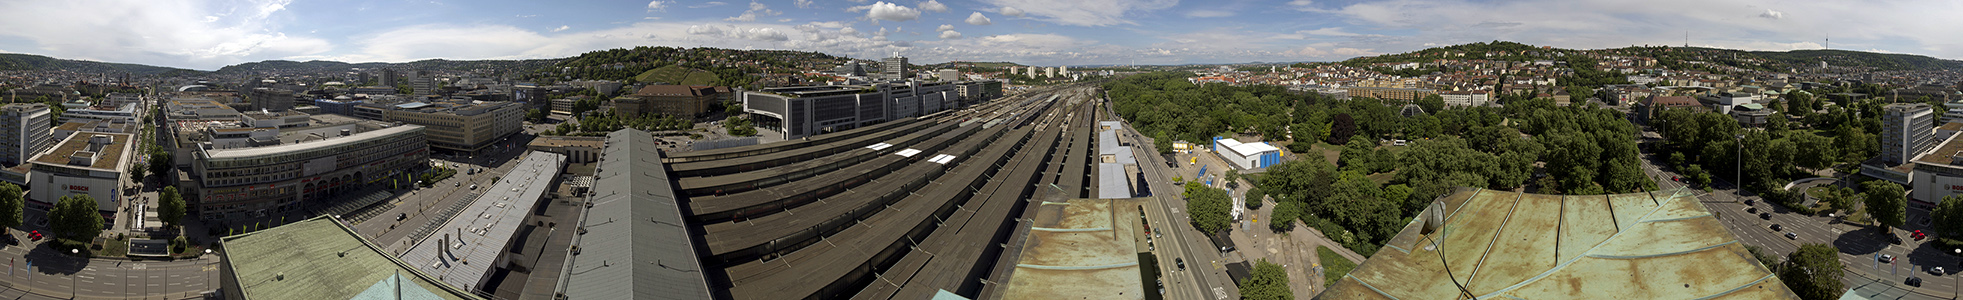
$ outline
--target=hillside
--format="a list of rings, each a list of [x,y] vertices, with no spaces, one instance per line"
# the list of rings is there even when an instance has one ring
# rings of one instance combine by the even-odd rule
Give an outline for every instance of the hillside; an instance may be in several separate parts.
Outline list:
[[[682,85],[711,85],[719,80],[719,76],[715,73],[701,70],[685,68],[679,65],[669,65],[646,71],[634,77],[634,80],[638,82],[657,82]]]
[[[1870,67],[1882,70],[1922,70],[1963,69],[1963,61],[1942,59],[1925,56],[1908,54],[1895,54],[1840,50],[1795,50],[1791,51],[1748,51],[1754,55],[1769,60],[1802,67],[1816,65],[1823,60],[1834,66]]]
[[[1868,68],[1879,71],[1924,70],[1950,70],[1963,69],[1963,61],[1942,59],[1912,54],[1892,54],[1842,50],[1745,51],[1741,50],[1697,47],[1674,47],[1662,46],[1583,50],[1557,48],[1504,41],[1494,41],[1436,47],[1402,53],[1352,58],[1341,62],[1345,65],[1356,66],[1384,63],[1428,62],[1443,58],[1458,59],[1483,59],[1509,61],[1548,60],[1573,60],[1574,55],[1591,53],[1651,57],[1659,60],[1666,67],[1674,69],[1699,69],[1708,67],[1688,65],[1684,62],[1702,61],[1725,66],[1765,71],[1783,71],[1816,67],[1822,61],[1827,61],[1829,65],[1839,67]]]
[[[123,63],[111,63],[77,60],[60,59],[37,55],[25,54],[0,53],[0,70],[65,70],[86,73],[130,73],[134,75],[147,75],[201,73],[194,70]]]

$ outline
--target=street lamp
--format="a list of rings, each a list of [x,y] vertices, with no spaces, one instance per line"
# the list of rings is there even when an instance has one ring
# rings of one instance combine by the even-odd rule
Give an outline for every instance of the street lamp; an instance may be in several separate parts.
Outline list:
[[[78,293],[79,283],[78,285],[79,271],[81,270],[77,270],[77,274],[73,274],[71,277],[71,299],[78,298]],[[71,255],[79,255],[79,249],[71,249]]]
[[[1737,167],[1735,168],[1734,189],[1742,190],[1742,158],[1743,154],[1742,147],[1742,139],[1746,136],[1742,134],[1737,135],[1738,147],[1738,151],[1736,154]],[[1736,191],[1734,194],[1738,194]]]

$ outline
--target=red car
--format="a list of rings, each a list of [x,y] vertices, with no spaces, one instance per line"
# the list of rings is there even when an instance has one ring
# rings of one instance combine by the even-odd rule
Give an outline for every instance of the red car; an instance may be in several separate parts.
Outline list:
[[[43,238],[42,234],[40,234],[37,229],[36,231],[31,231],[29,235],[31,241],[38,241],[42,239]]]
[[[1922,240],[1926,238],[1926,234],[1921,232],[1919,231],[1921,230],[1916,230],[1912,233],[1911,237],[1916,240]]]

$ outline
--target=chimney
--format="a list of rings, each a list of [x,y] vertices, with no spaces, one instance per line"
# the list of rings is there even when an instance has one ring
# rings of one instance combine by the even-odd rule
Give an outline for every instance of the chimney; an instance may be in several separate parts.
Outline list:
[[[440,259],[448,257],[447,252],[448,252],[449,244],[450,234],[445,234],[442,239],[439,240],[438,254]]]

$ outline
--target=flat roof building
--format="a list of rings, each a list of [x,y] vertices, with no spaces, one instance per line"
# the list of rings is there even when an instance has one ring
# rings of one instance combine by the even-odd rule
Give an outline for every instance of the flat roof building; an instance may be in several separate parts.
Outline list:
[[[97,201],[98,208],[105,215],[113,215],[119,207],[123,175],[132,154],[132,134],[108,133],[90,133],[71,136],[31,160],[32,166],[28,174],[29,190],[27,194],[31,206],[49,208],[62,197],[76,194],[87,195]]]
[[[1761,264],[1688,189],[1612,195],[1542,195],[1469,188],[1460,188],[1436,201],[1367,260],[1316,297],[1320,299],[1452,299],[1468,297],[1487,299],[1708,299],[1720,297],[1742,299],[1798,299],[1781,280]]]
[[[688,119],[706,114],[715,106],[727,102],[732,94],[728,87],[715,86],[653,85],[649,85],[637,90],[634,94],[613,98],[616,112],[627,118],[638,118],[644,114],[663,114],[684,119]]]
[[[959,98],[951,83],[909,81],[902,83],[880,83],[868,85],[807,86],[772,88],[742,93],[744,112],[753,116],[757,127],[769,130],[785,139],[795,139],[830,132],[840,131],[883,122],[935,113],[954,106]]]
[[[586,199],[588,207],[582,211],[578,227],[585,233],[574,236],[572,255],[568,254],[558,292],[567,299],[711,299],[711,294],[706,275],[681,211],[682,203],[677,199],[653,137],[645,131],[624,129],[609,134],[596,177],[593,190]]]
[[[332,300],[359,299],[446,299],[455,300],[482,299],[467,290],[451,286],[388,254],[378,246],[367,240],[339,220],[326,215],[257,231],[220,238],[225,254],[220,257],[221,290],[225,299]]]
[[[1255,142],[1243,143],[1233,139],[1221,137],[1215,137],[1213,151],[1240,169],[1258,169],[1280,163],[1280,150],[1263,142]]]
[[[520,131],[526,109],[521,103],[513,102],[441,101],[422,105],[398,106],[382,111],[383,120],[420,125],[428,128],[428,140],[431,147],[453,151],[476,152],[487,148],[509,136]]]
[[[559,154],[544,152],[528,152],[520,163],[468,204],[453,217],[440,225],[426,237],[413,241],[414,245],[400,256],[402,260],[452,286],[488,293],[484,288],[489,283],[496,268],[510,268],[506,253],[511,252],[518,228],[545,197],[547,192],[554,190],[558,176],[565,168],[565,157]]]
[[[409,173],[427,167],[428,142],[425,138],[426,127],[354,120],[334,115],[322,115],[325,121],[318,126],[285,129],[217,126],[184,128],[201,134],[178,133],[193,145],[188,180],[179,183],[179,188],[185,190],[190,215],[211,219],[224,219],[227,214],[251,212],[281,212],[296,209],[308,201],[325,201],[372,184],[389,183],[393,180],[408,180]]]
[[[600,152],[606,143],[605,137],[548,136],[538,136],[526,145],[529,150],[556,153],[567,156],[567,163],[588,163],[598,161]]]

